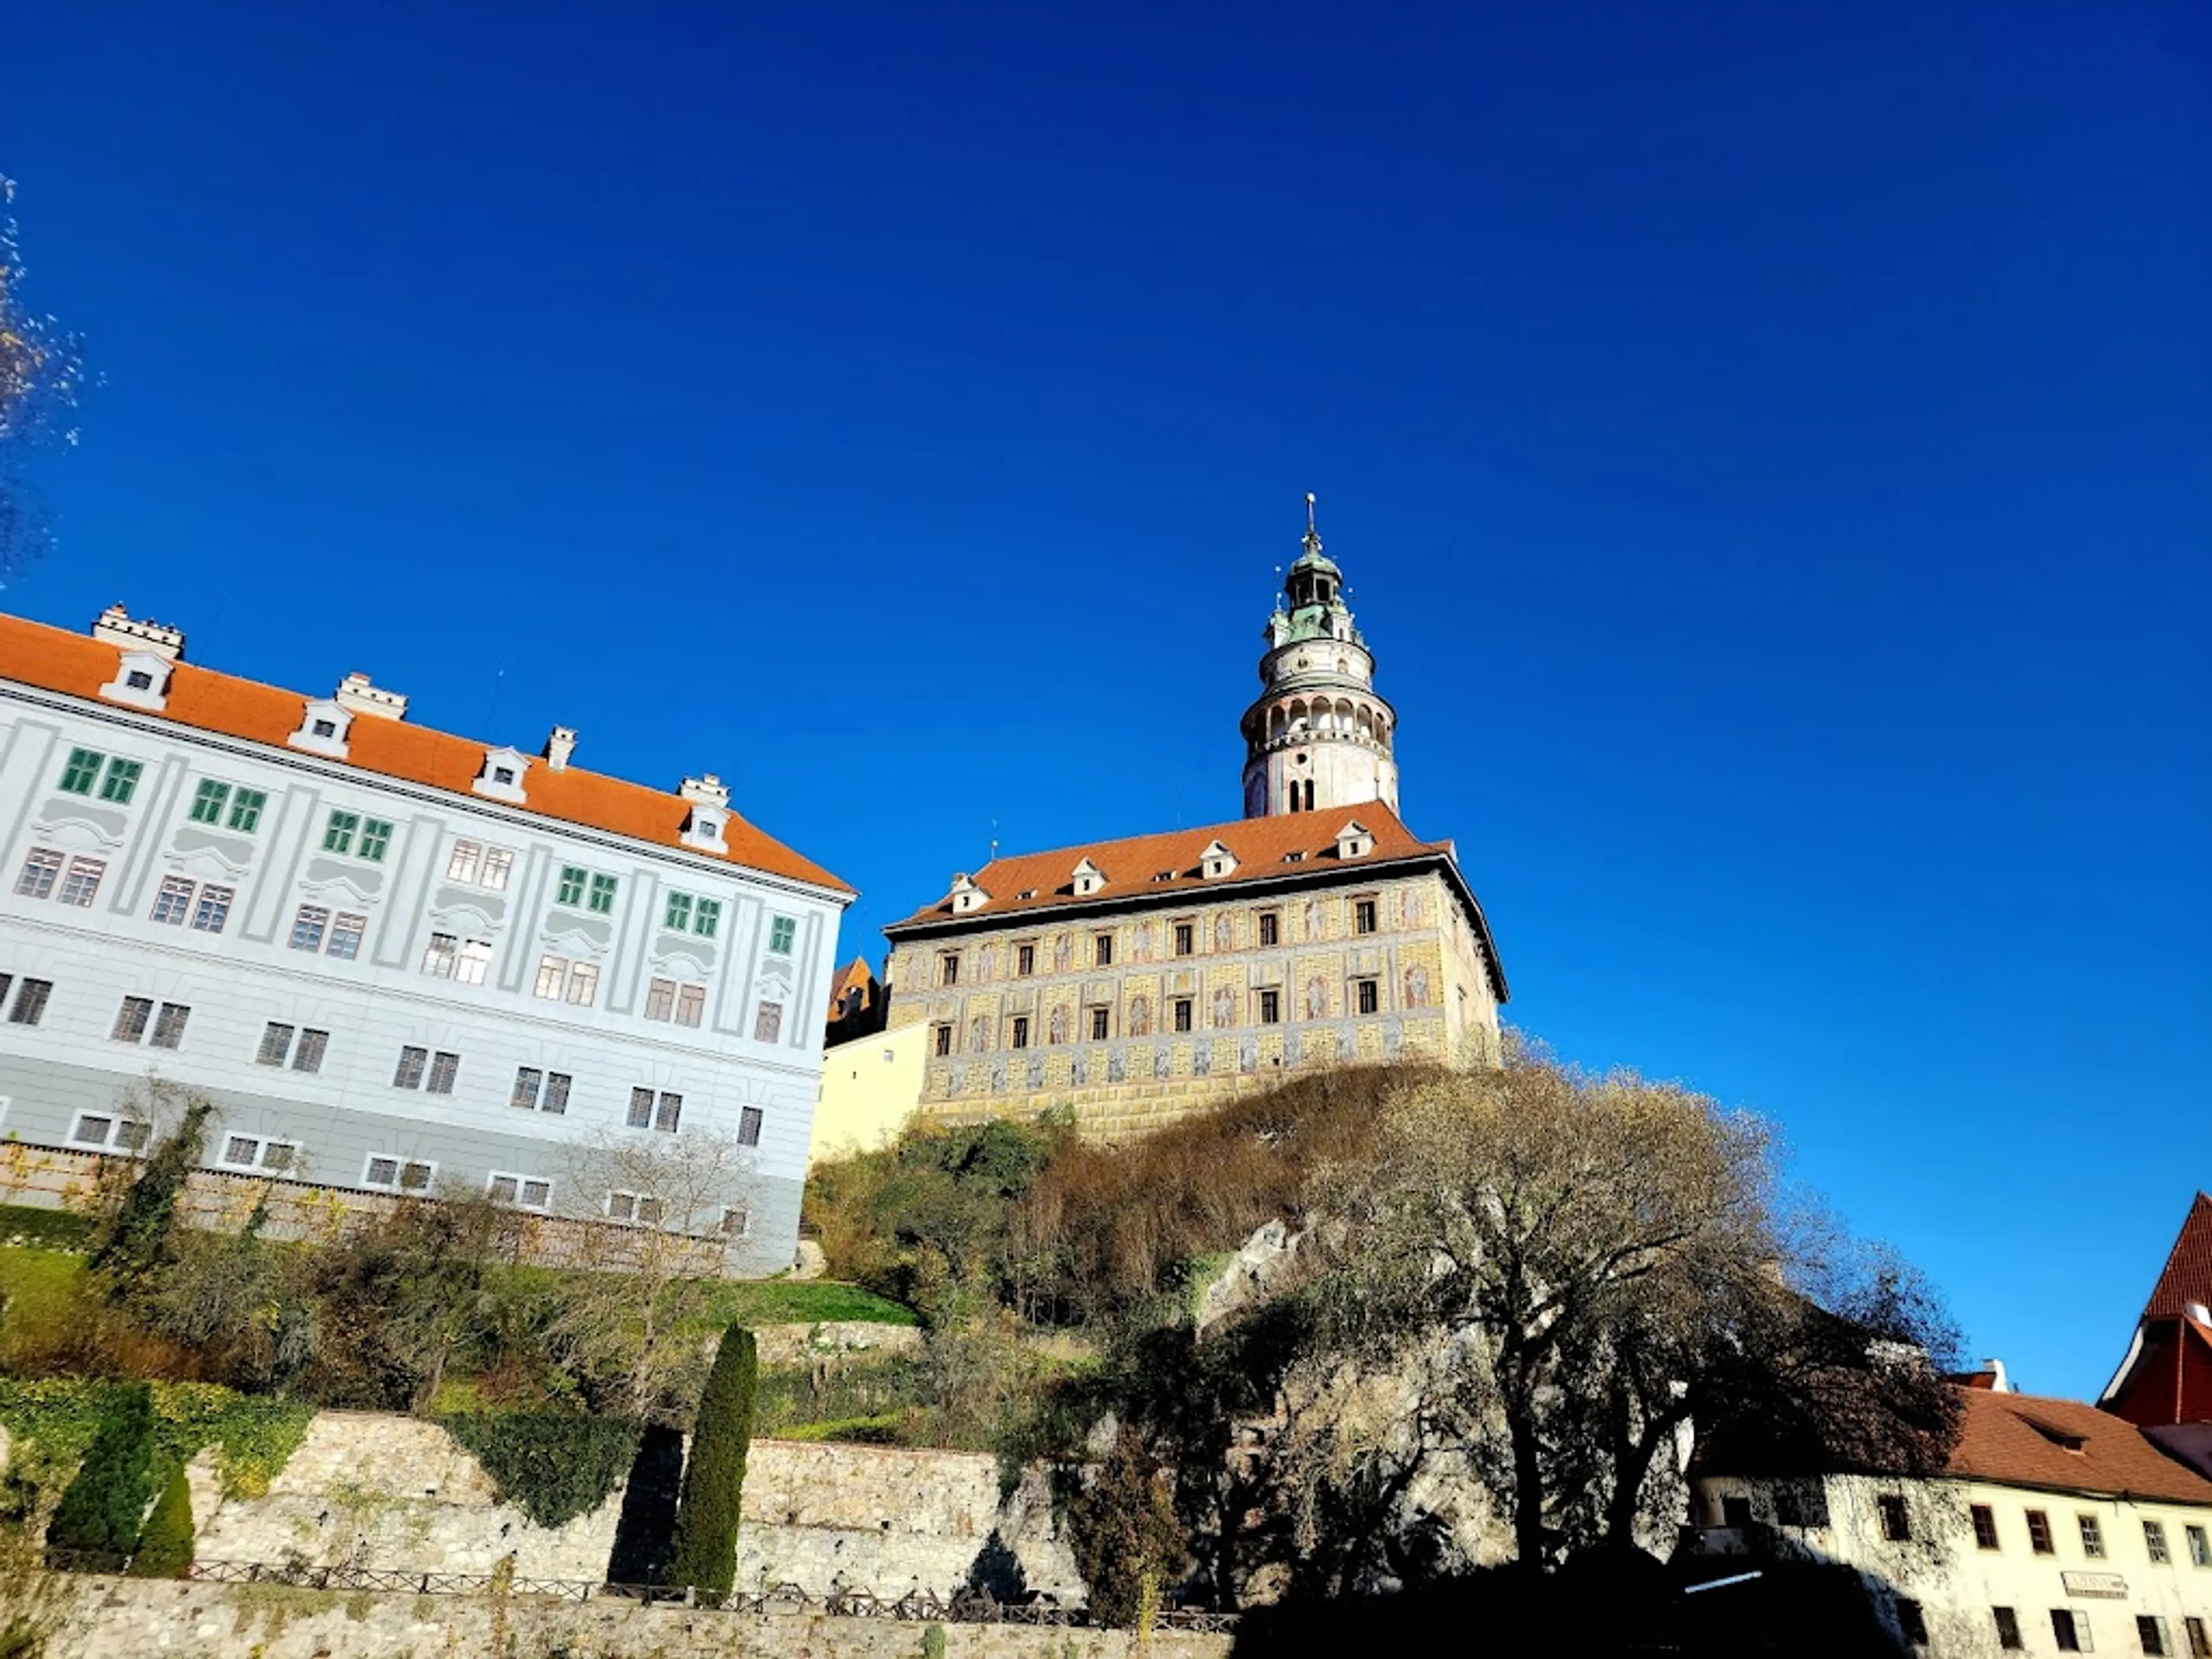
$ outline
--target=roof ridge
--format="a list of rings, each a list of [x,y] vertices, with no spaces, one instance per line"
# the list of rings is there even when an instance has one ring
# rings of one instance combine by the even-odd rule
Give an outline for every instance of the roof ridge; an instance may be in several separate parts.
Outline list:
[[[1292,814],[1282,813],[1239,817],[1212,823],[1146,831],[1070,843],[1066,845],[996,855],[969,873],[971,880],[979,880],[984,872],[1003,863],[1066,855],[1088,856],[1120,844],[1212,832],[1218,839],[1221,832],[1245,826],[1305,819],[1323,820],[1332,816],[1329,811],[1316,810]],[[1387,804],[1378,799],[1343,807],[1348,816],[1364,810],[1382,813],[1424,848],[1439,847],[1444,843],[1427,842],[1418,836]]]

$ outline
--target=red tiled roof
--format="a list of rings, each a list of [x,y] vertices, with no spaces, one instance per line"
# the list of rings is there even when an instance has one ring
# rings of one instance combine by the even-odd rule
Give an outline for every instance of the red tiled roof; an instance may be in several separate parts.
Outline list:
[[[2212,1307],[2212,1196],[2200,1191],[2196,1196],[2162,1273],[2142,1313],[2145,1320],[2186,1317],[2189,1304]]]
[[[1507,988],[1484,915],[1457,871],[1453,843],[1419,841],[1388,805],[1377,799],[1338,809],[1265,817],[994,859],[970,878],[990,898],[982,907],[956,916],[950,896],[886,927],[886,933],[933,923],[988,925],[1005,918],[1065,908],[1172,895],[1180,897],[1259,881],[1423,858],[1441,859],[1452,872],[1486,951],[1498,1001],[1506,1000]],[[1373,849],[1349,863],[1340,861],[1335,846],[1340,831],[1356,822],[1372,836]],[[1231,873],[1210,879],[1202,875],[1202,855],[1217,839],[1238,861]],[[1086,858],[1105,876],[1104,886],[1079,898],[1073,885],[1075,866]]]
[[[2212,1506],[2212,1482],[2166,1454],[2132,1423],[2081,1402],[1968,1388],[1960,1390],[1965,1408],[1961,1432],[1948,1468],[1954,1475],[1990,1481],[2104,1494],[2124,1494]]]
[[[864,957],[857,957],[842,970],[833,981],[830,991],[830,1007],[835,1012],[842,998],[848,990],[856,988],[865,988],[874,983],[874,976]]]
[[[680,834],[690,805],[678,796],[570,766],[558,770],[540,764],[529,769],[526,811],[848,893],[847,884],[732,813],[725,825],[726,855],[683,845]],[[284,748],[287,738],[300,731],[307,699],[299,694],[181,662],[175,665],[162,711],[131,710],[203,731]],[[360,714],[349,724],[347,764],[363,771],[472,797],[471,785],[480,775],[487,744],[400,720]],[[114,707],[99,696],[99,687],[114,681],[122,651],[117,645],[19,617],[0,615],[0,678]]]

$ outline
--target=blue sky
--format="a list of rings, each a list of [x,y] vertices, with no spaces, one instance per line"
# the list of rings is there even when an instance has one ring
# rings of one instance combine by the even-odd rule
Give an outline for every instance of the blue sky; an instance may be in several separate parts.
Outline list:
[[[987,854],[1232,817],[1260,628],[1311,489],[1402,725],[1403,809],[1419,833],[1453,837],[1500,939],[1519,1023],[1571,1057],[1682,1078],[1784,1127],[1799,1176],[1934,1273],[1983,1352],[2040,1391],[2092,1394],[2109,1374],[2194,1188],[2212,1182],[2203,1068],[2212,346],[2212,13],[2197,5],[1575,6],[864,7],[556,9],[27,7],[10,15],[0,170],[15,177],[33,301],[80,330],[106,384],[84,410],[82,447],[39,464],[61,540],[4,603],[74,627],[112,599],[187,627],[196,660],[315,691],[356,667],[410,694],[424,722],[534,748],[556,720],[581,729],[580,762],[657,783],[717,769],[745,812],[860,886],[847,954]]]

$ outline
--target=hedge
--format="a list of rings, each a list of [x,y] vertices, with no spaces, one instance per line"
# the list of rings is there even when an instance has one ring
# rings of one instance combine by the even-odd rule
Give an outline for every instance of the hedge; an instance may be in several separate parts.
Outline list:
[[[534,1524],[551,1529],[599,1508],[627,1474],[636,1455],[642,1425],[633,1419],[581,1415],[468,1413],[436,1419],[478,1462],[495,1483],[501,1500],[518,1506]]]
[[[0,1380],[0,1422],[18,1443],[29,1478],[64,1476],[88,1454],[112,1397],[128,1387],[150,1387],[156,1474],[185,1463],[205,1445],[217,1448],[216,1465],[225,1497],[254,1496],[264,1492],[303,1438],[315,1408],[305,1403],[240,1395],[217,1385],[199,1383],[119,1384],[67,1380]]]
[[[0,1205],[0,1246],[24,1247],[71,1251],[82,1251],[96,1224],[95,1217],[71,1211],[15,1205]]]
[[[757,1345],[751,1332],[734,1323],[725,1332],[702,1397],[681,1487],[668,1573],[671,1583],[692,1586],[718,1601],[734,1583],[736,1549],[758,1371]]]
[[[106,1400],[80,1468],[64,1492],[46,1531],[49,1548],[99,1556],[127,1557],[135,1548],[154,1485],[155,1426],[150,1390],[143,1382],[115,1389]]]

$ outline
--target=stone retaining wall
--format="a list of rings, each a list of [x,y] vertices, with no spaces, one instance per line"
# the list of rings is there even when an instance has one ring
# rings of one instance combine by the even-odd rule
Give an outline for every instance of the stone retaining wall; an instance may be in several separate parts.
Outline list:
[[[48,1575],[18,1604],[49,1632],[43,1659],[105,1659],[155,1654],[181,1659],[413,1659],[416,1656],[466,1656],[471,1659],[921,1659],[927,1627],[891,1620],[819,1616],[720,1614],[610,1600],[571,1604],[533,1598],[405,1596]],[[942,1626],[945,1659],[1133,1659],[1139,1647],[1130,1632],[950,1624]],[[1152,1659],[1229,1659],[1232,1638],[1156,1632],[1147,1646]]]

